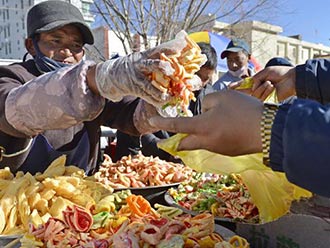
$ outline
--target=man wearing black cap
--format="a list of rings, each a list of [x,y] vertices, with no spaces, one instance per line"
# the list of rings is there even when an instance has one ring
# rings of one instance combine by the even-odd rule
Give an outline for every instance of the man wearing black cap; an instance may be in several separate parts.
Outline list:
[[[137,135],[148,130],[147,115],[156,112],[153,106],[162,106],[166,100],[160,91],[153,86],[143,73],[152,70],[160,70],[160,60],[150,58],[159,52],[173,53],[177,52],[163,46],[97,64],[91,61],[83,61],[84,51],[84,44],[94,44],[93,33],[85,23],[82,15],[76,7],[64,1],[46,1],[32,7],[27,14],[27,24],[28,36],[25,42],[27,51],[34,58],[27,61],[6,66],[0,68],[0,167],[9,166],[14,173],[18,170],[34,173],[44,171],[51,162],[62,154],[67,154],[67,163],[78,166],[90,174],[96,169],[99,148],[100,130],[101,125],[110,126]],[[124,96],[135,96],[130,98],[124,98]],[[145,102],[136,97],[144,98]]]
[[[228,71],[222,76],[221,76],[217,82],[215,82],[213,86],[215,90],[219,91],[223,89],[223,85],[228,86],[231,82],[235,82],[241,80],[242,78],[251,76],[255,73],[249,67],[249,61],[251,54],[249,45],[245,41],[241,39],[233,38],[227,46],[226,50],[221,53],[221,59],[227,58]]]

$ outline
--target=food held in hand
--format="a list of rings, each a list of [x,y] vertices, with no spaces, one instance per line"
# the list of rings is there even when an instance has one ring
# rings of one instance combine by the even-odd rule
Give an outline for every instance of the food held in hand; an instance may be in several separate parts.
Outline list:
[[[151,81],[154,86],[163,92],[173,96],[172,100],[162,108],[172,107],[176,108],[177,114],[180,115],[191,115],[188,109],[191,100],[196,101],[193,91],[201,88],[201,81],[195,73],[200,70],[200,68],[207,60],[205,55],[201,53],[201,50],[197,43],[191,39],[187,34],[185,37],[186,46],[182,51],[174,55],[165,55],[163,52],[160,56],[161,60],[169,62],[174,72],[172,74],[166,75],[162,72],[156,71],[151,74]]]

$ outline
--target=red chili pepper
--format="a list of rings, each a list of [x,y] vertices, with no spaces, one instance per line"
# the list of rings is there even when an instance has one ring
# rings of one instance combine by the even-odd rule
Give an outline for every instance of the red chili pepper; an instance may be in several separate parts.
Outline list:
[[[168,220],[166,218],[163,218],[159,219],[154,219],[150,220],[150,224],[154,225],[158,227],[160,227],[166,224],[167,222],[168,224]]]

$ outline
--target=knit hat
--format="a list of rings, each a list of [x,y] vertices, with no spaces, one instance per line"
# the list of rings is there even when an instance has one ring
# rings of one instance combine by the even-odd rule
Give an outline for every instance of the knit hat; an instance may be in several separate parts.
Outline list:
[[[64,1],[44,1],[34,6],[28,11],[27,18],[27,33],[30,38],[37,34],[54,30],[62,27],[69,24],[72,24],[78,27],[82,34],[84,43],[93,44],[94,40],[92,32],[89,27],[85,22],[82,14],[78,8],[71,4]]]

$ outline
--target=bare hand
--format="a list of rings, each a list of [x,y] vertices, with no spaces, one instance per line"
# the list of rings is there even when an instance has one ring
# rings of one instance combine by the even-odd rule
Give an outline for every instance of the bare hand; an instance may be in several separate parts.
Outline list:
[[[253,81],[253,86],[249,89],[240,90],[259,99],[263,101],[272,93],[275,87],[278,100],[281,101],[285,100],[287,98],[296,94],[295,89],[295,67],[281,66],[271,66],[264,69],[256,74],[252,77]],[[236,82],[232,83],[228,86],[232,89],[235,89],[240,86],[243,82],[243,80]]]
[[[295,67],[281,66],[270,66],[261,71],[253,76],[253,80],[254,84],[252,90],[254,92],[265,83],[270,83],[275,87],[277,95],[279,101],[283,101],[287,98],[296,94],[295,87]]]
[[[263,105],[260,101],[253,97],[231,90],[227,90],[210,94],[205,97],[203,104],[204,113],[200,115],[192,117],[170,118],[154,117],[150,119],[151,124],[160,129],[178,133],[185,133],[189,134],[180,144],[178,148],[180,150],[206,149],[210,151],[226,155],[234,156],[258,152],[262,150],[260,127]]]

